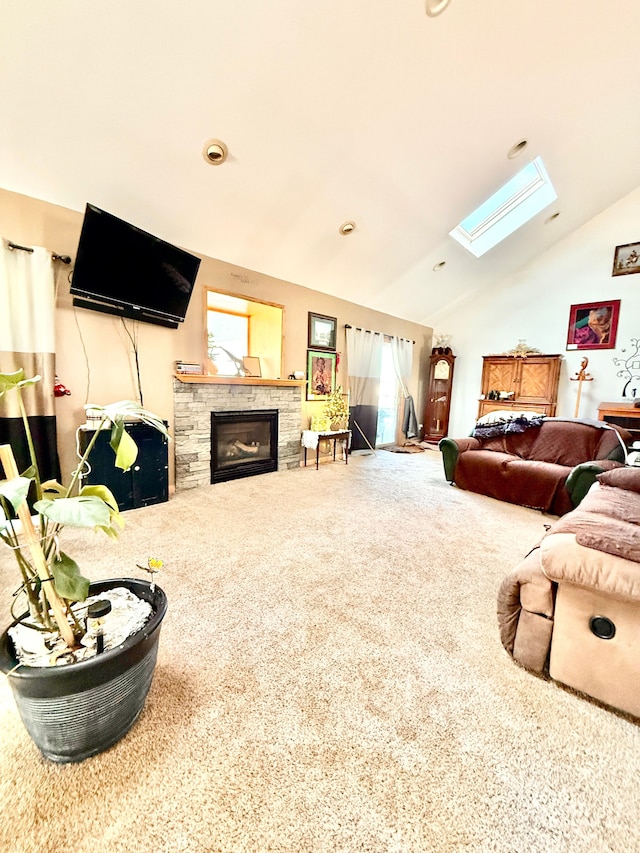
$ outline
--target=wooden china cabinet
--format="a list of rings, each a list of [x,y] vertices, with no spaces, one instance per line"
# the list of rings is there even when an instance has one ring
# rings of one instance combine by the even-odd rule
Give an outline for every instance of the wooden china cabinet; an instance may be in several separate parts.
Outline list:
[[[483,357],[482,381],[478,412],[478,418],[492,411],[513,409],[539,412],[548,416],[555,416],[562,356],[558,354],[550,355],[533,354],[525,356],[495,355]],[[495,398],[502,393],[509,396]]]
[[[451,401],[451,392],[455,357],[449,347],[434,347],[430,359],[430,366],[427,401],[424,419],[424,441],[435,444],[447,435]]]

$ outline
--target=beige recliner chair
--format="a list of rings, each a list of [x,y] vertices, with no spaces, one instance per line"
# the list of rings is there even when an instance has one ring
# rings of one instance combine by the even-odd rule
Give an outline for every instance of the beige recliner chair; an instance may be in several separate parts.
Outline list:
[[[498,618],[502,643],[511,656],[526,668],[550,677],[615,708],[640,718],[640,467],[624,467],[602,473],[579,506],[552,525],[539,544],[503,581],[498,596]]]

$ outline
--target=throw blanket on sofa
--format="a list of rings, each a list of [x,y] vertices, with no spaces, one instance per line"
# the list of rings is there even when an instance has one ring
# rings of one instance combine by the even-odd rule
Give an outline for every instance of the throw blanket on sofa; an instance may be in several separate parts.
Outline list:
[[[501,420],[493,423],[484,423],[478,422],[472,433],[473,437],[483,439],[514,433],[522,433],[533,427],[538,427],[542,424],[544,416],[534,418],[521,416],[505,420]]]

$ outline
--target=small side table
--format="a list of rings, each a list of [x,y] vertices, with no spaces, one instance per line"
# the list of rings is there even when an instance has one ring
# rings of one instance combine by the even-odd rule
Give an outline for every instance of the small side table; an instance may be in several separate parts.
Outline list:
[[[320,441],[323,439],[333,439],[333,461],[336,461],[336,442],[340,440],[344,441],[344,450],[345,464],[348,464],[348,453],[351,442],[351,430],[323,431],[303,430],[302,435],[301,442],[304,448],[304,465],[307,466],[307,449],[315,449],[316,453],[316,471],[319,467],[319,455]]]

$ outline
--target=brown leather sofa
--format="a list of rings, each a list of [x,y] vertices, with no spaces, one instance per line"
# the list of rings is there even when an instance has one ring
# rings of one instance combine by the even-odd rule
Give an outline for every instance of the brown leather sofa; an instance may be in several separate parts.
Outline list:
[[[601,474],[579,507],[556,521],[533,550],[502,582],[498,595],[498,622],[502,644],[513,659],[529,670],[550,677],[610,706],[640,718],[640,526],[640,466],[618,468]]]
[[[631,436],[626,430],[598,421],[547,417],[525,412],[501,420],[497,418],[490,423],[478,423],[471,437],[459,439],[444,438],[440,442],[446,479],[459,487],[508,502],[542,510],[555,515],[563,515],[578,505],[599,473],[623,465]]]

